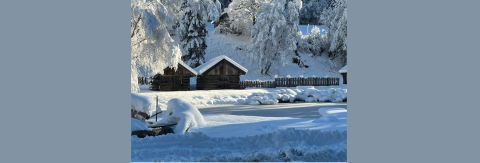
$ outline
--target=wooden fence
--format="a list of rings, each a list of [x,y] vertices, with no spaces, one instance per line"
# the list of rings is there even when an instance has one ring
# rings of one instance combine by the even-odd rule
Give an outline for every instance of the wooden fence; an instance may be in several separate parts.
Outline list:
[[[274,81],[240,81],[240,89],[243,89],[251,87],[266,88],[286,87],[307,86],[325,86],[338,85],[340,84],[340,80],[339,78],[329,77],[309,77],[305,78],[299,77],[293,77],[291,78],[277,78],[276,77]],[[150,85],[153,78],[149,77],[139,77],[138,80],[139,84],[144,85]]]
[[[339,78],[327,77],[310,77],[306,78],[298,77],[294,77],[290,78],[275,78],[275,81],[240,81],[240,86],[242,89],[250,87],[267,88],[286,87],[307,86],[324,86],[339,85],[340,80]]]
[[[138,77],[138,84],[143,85],[150,85],[152,80],[152,77]]]

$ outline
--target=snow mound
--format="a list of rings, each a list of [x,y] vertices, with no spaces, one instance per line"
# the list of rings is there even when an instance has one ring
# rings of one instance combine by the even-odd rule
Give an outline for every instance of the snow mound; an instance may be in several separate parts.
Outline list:
[[[200,126],[205,124],[204,119],[202,115],[197,108],[188,102],[182,99],[178,98],[174,98],[167,102],[167,109],[165,112],[166,117],[155,123],[150,126],[165,126],[170,125],[177,124],[174,130],[174,133],[183,134],[191,128]]]
[[[142,95],[135,93],[131,93],[131,109],[134,110],[145,113],[149,115],[153,115],[154,114],[156,110],[155,105],[155,101],[151,98],[147,96]]]
[[[135,131],[148,130],[152,130],[150,129],[142,122],[134,118],[131,118],[131,132]]]
[[[298,130],[289,128],[268,133],[250,136],[236,137],[221,137],[217,138],[208,136],[200,132],[189,132],[181,135],[171,134],[153,137],[147,137],[143,138],[131,137],[131,162],[137,162],[162,161],[165,162],[260,162],[284,162],[288,161],[292,162],[296,161],[307,162],[347,162],[347,132],[311,130]]]
[[[258,104],[265,105],[274,105],[278,103],[278,100],[276,99],[281,98],[274,94],[269,93],[265,94],[260,92],[256,92],[258,93],[253,93],[253,94],[248,101],[247,99],[247,104],[254,105],[258,103]],[[257,102],[252,102],[255,101]]]
[[[347,110],[343,108],[337,108],[323,107],[318,110],[322,117],[317,120],[321,120],[331,122],[336,122],[340,120],[338,119],[346,119],[347,117]]]

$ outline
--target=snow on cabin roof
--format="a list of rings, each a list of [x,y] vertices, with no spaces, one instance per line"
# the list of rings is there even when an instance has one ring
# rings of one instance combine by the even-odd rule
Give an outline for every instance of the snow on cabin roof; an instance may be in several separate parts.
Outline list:
[[[238,68],[246,73],[248,72],[248,70],[239,64],[228,57],[224,55],[223,55],[216,57],[199,66],[196,68],[194,69],[199,73],[196,75],[200,75],[218,63],[224,59],[226,60]]]
[[[190,71],[195,75],[198,75],[197,71],[196,71],[189,66],[184,63],[184,62],[180,60],[178,63]]]
[[[341,73],[347,73],[347,65],[346,65],[338,71]]]

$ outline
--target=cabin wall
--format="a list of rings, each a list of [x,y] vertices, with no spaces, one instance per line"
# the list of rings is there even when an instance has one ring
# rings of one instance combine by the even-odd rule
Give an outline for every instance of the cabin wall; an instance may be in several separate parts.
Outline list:
[[[222,61],[219,65],[210,70],[207,74],[208,75],[239,75],[239,71],[235,68],[231,66],[231,65],[224,61]]]
[[[197,76],[197,90],[207,90],[226,89],[240,89],[240,83],[239,85],[240,80],[240,76],[238,75],[205,75],[203,76]]]
[[[191,77],[195,76],[189,71],[185,68],[179,64],[176,70],[169,68],[164,69],[164,73],[163,75],[159,75],[159,74],[155,76],[152,82],[150,90],[157,91],[183,91],[190,90],[190,77]]]
[[[343,84],[347,84],[347,73],[343,73],[341,74],[343,77]]]
[[[238,69],[234,67],[227,61],[223,60],[202,75],[197,76],[197,90],[204,90],[227,89],[240,89],[240,75],[243,75]]]
[[[164,74],[162,75],[165,75],[169,76],[167,75],[183,76],[190,76],[194,75],[190,73],[187,69],[182,66],[178,65],[176,71],[172,68],[169,67],[164,70]]]

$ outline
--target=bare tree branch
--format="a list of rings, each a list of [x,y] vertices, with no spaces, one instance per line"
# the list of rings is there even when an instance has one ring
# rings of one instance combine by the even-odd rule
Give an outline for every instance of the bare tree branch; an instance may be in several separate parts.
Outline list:
[[[131,37],[132,39],[135,33],[136,27],[137,29],[138,24],[142,17],[142,14],[140,14],[140,15],[135,23],[135,25],[131,35]]]

